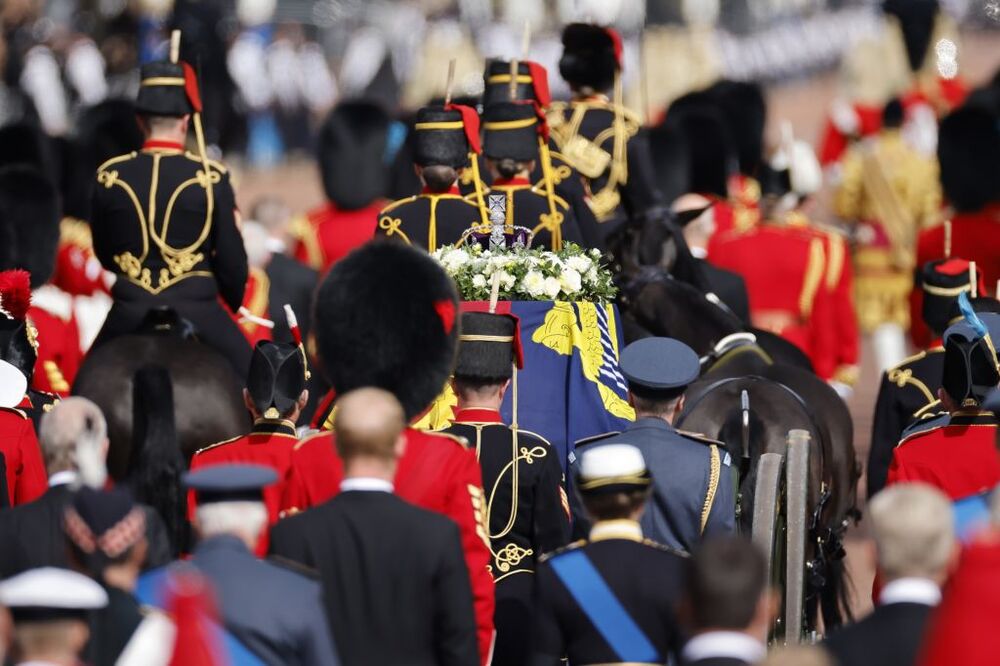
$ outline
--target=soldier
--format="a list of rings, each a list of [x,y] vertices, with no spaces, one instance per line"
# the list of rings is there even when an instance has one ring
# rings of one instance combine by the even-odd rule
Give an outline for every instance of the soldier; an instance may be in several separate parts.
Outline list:
[[[528,662],[534,619],[533,608],[534,574],[539,556],[566,544],[569,539],[568,501],[563,486],[562,468],[552,445],[540,436],[503,422],[499,410],[515,369],[523,367],[517,318],[505,315],[467,312],[462,315],[462,329],[457,360],[451,384],[458,399],[453,426],[444,431],[474,443],[486,490],[486,521],[489,531],[492,559],[491,568],[496,586],[496,607],[494,618],[497,634],[492,665],[523,665]]]
[[[1000,173],[1000,129],[994,116],[988,111],[972,107],[963,107],[946,117],[941,123],[938,144],[938,157],[940,165],[940,181],[946,199],[953,210],[949,224],[941,224],[921,231],[917,240],[917,266],[929,261],[953,255],[975,262],[988,288],[993,289],[1000,277],[1000,234],[996,233],[1000,219],[1000,186],[993,174]],[[911,303],[911,311],[920,312],[919,291]]]
[[[593,525],[587,538],[542,558],[537,577],[538,597],[538,623],[534,665],[556,665],[566,656],[571,664],[674,663],[682,639],[673,614],[683,585],[685,554],[645,538],[639,523],[655,482],[639,448],[620,443],[589,448],[580,455],[576,485]]]
[[[941,195],[934,163],[908,146],[902,137],[903,111],[901,104],[895,100],[887,104],[883,113],[882,130],[874,137],[851,148],[842,161],[841,178],[834,195],[834,210],[839,217],[854,225],[858,245],[855,251],[857,312],[861,331],[873,335],[880,368],[892,367],[904,356],[904,331],[910,324],[907,303],[913,280],[914,247],[919,230],[934,223],[939,213]],[[941,253],[927,259],[940,257]]]
[[[641,518],[644,533],[657,541],[690,554],[705,536],[735,532],[735,483],[729,455],[721,443],[698,435],[677,430],[672,424],[683,409],[683,392],[700,374],[700,365],[697,355],[683,343],[669,338],[646,338],[631,344],[622,351],[620,369],[628,382],[630,403],[636,410],[636,421],[623,432],[576,442],[576,446],[585,450],[611,444],[627,443],[639,447],[653,475],[652,504]],[[574,500],[574,536],[581,536],[587,527],[586,517]]]
[[[659,202],[653,178],[651,161],[645,135],[640,133],[642,123],[637,116],[622,105],[621,79],[622,48],[620,35],[612,29],[589,24],[575,23],[565,27],[562,37],[564,51],[559,63],[560,72],[574,93],[571,102],[553,102],[547,115],[553,139],[562,157],[584,176],[592,210],[601,226],[602,241],[626,218],[640,218]],[[609,99],[606,94],[614,86],[614,99]]]
[[[941,388],[938,394],[945,411],[936,417],[918,422],[908,429],[895,449],[885,485],[914,481],[926,482],[942,490],[953,500],[958,500],[992,489],[1000,480],[1000,460],[997,456],[995,437],[998,423],[995,414],[981,410],[982,401],[1000,382],[1000,374],[993,338],[1000,339],[1000,314],[988,313],[977,315],[972,312],[966,296],[962,294],[959,299],[963,304],[964,319],[948,328],[944,335],[944,359]]]
[[[337,396],[360,387],[379,387],[392,392],[401,403],[410,424],[428,408],[440,392],[451,372],[458,338],[458,300],[454,284],[437,262],[422,252],[399,243],[373,242],[361,247],[331,269],[316,294],[314,329],[320,360]],[[494,598],[481,471],[474,455],[465,441],[446,434],[428,433],[406,428],[406,448],[400,459],[394,481],[395,491],[402,499],[451,518],[459,527],[474,600],[480,658],[486,664],[493,633]],[[293,450],[293,470],[283,507],[290,513],[319,504],[339,493],[343,472],[332,433],[326,431],[303,440]]]
[[[539,118],[537,107],[530,103],[499,102],[485,108],[482,123],[484,132],[483,151],[493,183],[485,194],[492,214],[494,201],[488,194],[503,194],[506,225],[520,226],[531,230],[534,235],[533,246],[560,251],[564,242],[581,244],[583,239],[575,218],[567,202],[545,183],[533,186],[529,178],[537,163],[541,161],[543,171],[551,176],[552,164],[547,154],[540,155],[540,148],[547,152],[548,131],[543,117]]]
[[[102,264],[118,277],[111,292],[115,302],[94,345],[98,346],[115,337],[135,331],[150,308],[167,305],[194,324],[199,337],[226,357],[239,376],[245,376],[251,350],[239,329],[219,303],[219,295],[233,312],[240,308],[247,279],[247,259],[237,224],[234,196],[225,166],[206,158],[200,120],[201,102],[192,67],[174,60],[143,65],[135,112],[147,138],[142,150],[110,159],[99,168],[93,199],[91,224],[95,251]],[[200,153],[185,152],[184,144],[193,115]]]
[[[937,405],[944,361],[944,349],[941,339],[950,322],[951,312],[959,293],[971,293],[973,289],[969,261],[953,258],[929,262],[922,267],[919,285],[923,292],[923,320],[935,338],[929,347],[883,373],[874,413],[867,471],[868,497],[873,497],[884,485],[893,450],[907,427],[924,411]]]
[[[17,366],[0,359],[0,453],[4,460],[6,495],[5,506],[15,506],[33,501],[42,495],[47,487],[47,479],[35,431],[26,413],[15,407],[23,398],[28,382]]]
[[[303,216],[293,219],[290,231],[295,240],[294,256],[315,270],[324,272],[353,249],[369,240],[374,234],[378,214],[385,206],[384,196],[388,185],[389,131],[392,121],[380,105],[363,101],[346,101],[335,107],[320,130],[318,142],[318,160],[326,203]]]
[[[472,227],[486,224],[488,219],[480,201],[481,194],[476,157],[480,152],[478,114],[469,107],[450,104],[444,107],[436,106],[424,107],[418,111],[415,127],[415,168],[424,186],[420,194],[391,203],[378,214],[378,223],[374,234],[403,241],[432,252],[442,245],[458,243],[466,231]],[[477,205],[461,198],[456,182],[470,160],[471,153],[477,192]]]
[[[305,387],[306,369],[302,349],[294,344],[262,341],[254,348],[244,392],[244,401],[254,420],[253,429],[246,435],[211,445],[197,451],[191,461],[190,470],[196,470],[206,466],[233,463],[250,463],[269,466],[277,473],[277,482],[264,489],[264,499],[269,515],[269,525],[278,521],[283,494],[291,473],[292,450],[298,441],[295,425],[298,416],[308,399],[308,391]],[[266,530],[256,548],[261,556],[267,552]],[[189,495],[189,515],[194,513],[194,493]]]

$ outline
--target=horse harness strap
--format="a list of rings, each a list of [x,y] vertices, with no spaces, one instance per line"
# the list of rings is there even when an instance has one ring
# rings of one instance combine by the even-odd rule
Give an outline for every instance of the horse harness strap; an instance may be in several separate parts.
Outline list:
[[[721,474],[721,457],[718,445],[713,444],[709,445],[710,451],[710,468],[709,479],[700,520],[700,533],[703,534],[713,507]]]

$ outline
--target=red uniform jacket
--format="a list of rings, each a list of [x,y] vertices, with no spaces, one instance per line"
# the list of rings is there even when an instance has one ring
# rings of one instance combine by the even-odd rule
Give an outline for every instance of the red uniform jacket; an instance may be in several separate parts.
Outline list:
[[[67,217],[60,222],[60,239],[57,251],[55,270],[51,283],[71,295],[90,296],[97,292],[109,293],[106,278],[107,274],[94,253],[90,228],[88,223],[77,219]]]
[[[996,630],[1000,619],[1000,535],[992,531],[963,551],[957,570],[945,589],[942,601],[926,629],[922,657],[918,662],[921,666],[994,666],[1000,653],[1000,633]]]
[[[247,281],[242,304],[253,316],[269,320],[270,281],[265,271],[258,268],[249,268]],[[247,339],[251,347],[255,346],[257,342],[272,339],[272,329],[249,320],[242,319],[239,313],[230,313]]]
[[[488,569],[491,559],[485,522],[486,509],[480,469],[475,454],[456,438],[450,436],[408,429],[405,452],[400,460],[395,479],[395,491],[401,498],[418,506],[447,516],[458,523],[472,587],[481,660],[486,665],[493,636],[494,584]],[[292,477],[287,490],[284,508],[289,511],[300,510],[322,503],[338,493],[343,474],[341,462],[336,453],[333,432],[322,432],[301,441],[295,448],[292,457]]]
[[[38,332],[38,348],[36,365],[31,387],[37,390],[53,393],[65,394],[69,392],[82,359],[79,331],[73,310],[72,297],[52,285],[45,285],[33,291],[28,317]]]
[[[1000,456],[997,451],[995,438],[998,422],[992,413],[972,410],[955,412],[949,417],[944,416],[938,421],[904,436],[895,449],[886,484],[917,481],[935,486],[955,501],[991,489],[1000,482]]]
[[[207,466],[225,464],[256,464],[271,467],[278,474],[278,482],[264,489],[264,502],[268,509],[269,525],[273,525],[279,518],[283,499],[291,474],[293,448],[299,442],[293,422],[282,420],[258,419],[249,434],[214,444],[197,451],[192,458],[190,466],[191,471]],[[256,551],[260,557],[267,553],[268,539],[265,531],[258,542]],[[194,491],[188,493],[189,517],[193,517],[196,506]]]
[[[1000,204],[994,204],[979,212],[955,214],[951,220],[951,256],[976,262],[978,271],[982,274],[988,291],[994,293],[1000,274]],[[941,224],[921,231],[918,237],[916,266],[922,266],[927,262],[945,257],[945,225]],[[917,286],[911,294],[911,334],[916,345],[921,348],[928,346],[931,336],[922,320],[922,292]]]
[[[293,222],[292,232],[297,240],[293,255],[302,262],[323,273],[352,250],[370,240],[374,236],[378,214],[387,203],[383,200],[376,200],[364,208],[353,210],[340,210],[334,204],[329,202]]]
[[[47,477],[42,456],[33,425],[26,413],[18,409],[8,408],[0,408],[0,451],[5,459],[8,492],[11,506],[15,506],[33,501],[42,495],[47,489]]]
[[[837,126],[832,117],[828,118],[823,133],[818,157],[822,165],[826,166],[839,161],[854,139],[872,136],[878,132],[881,128],[883,108],[879,106],[872,106],[860,104],[853,104],[852,109],[857,121],[857,130],[855,135],[846,134]]]
[[[825,241],[811,231],[783,225],[762,224],[747,233],[728,232],[710,246],[708,260],[717,266],[736,272],[744,278],[748,293],[752,325],[780,335],[800,347],[810,358],[818,375],[827,380],[834,375],[837,360],[835,315],[830,292],[825,288],[826,270]]]

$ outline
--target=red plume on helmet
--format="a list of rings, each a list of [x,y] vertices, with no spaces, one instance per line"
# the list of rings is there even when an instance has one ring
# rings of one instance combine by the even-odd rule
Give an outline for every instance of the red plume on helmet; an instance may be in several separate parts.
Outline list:
[[[26,317],[31,301],[30,274],[23,270],[9,270],[0,273],[0,309],[12,319],[23,321]]]

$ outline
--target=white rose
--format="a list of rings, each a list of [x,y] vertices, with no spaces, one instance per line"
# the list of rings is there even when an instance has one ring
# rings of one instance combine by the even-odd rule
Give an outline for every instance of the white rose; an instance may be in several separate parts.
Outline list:
[[[560,282],[560,280],[552,277],[549,277],[544,279],[544,287],[543,289],[546,296],[553,300],[557,299],[562,289]]]
[[[474,287],[478,288],[482,288],[486,287],[488,283],[486,277],[481,274],[477,274],[473,276],[472,283]]]
[[[562,291],[569,295],[574,294],[582,289],[582,279],[580,273],[575,270],[569,268],[564,270],[559,279],[559,283]]]
[[[595,248],[591,250],[590,255],[595,260],[599,259],[602,255],[601,250]]]
[[[581,274],[587,273],[590,269],[592,264],[591,260],[586,257],[581,255],[569,257],[566,263],[568,267]]]
[[[500,283],[502,288],[506,290],[512,289],[516,281],[515,276],[505,271],[501,271],[500,276]]]
[[[545,289],[545,278],[540,272],[533,270],[527,273],[522,280],[521,287],[524,291],[532,297],[536,298],[543,294]]]
[[[467,264],[470,260],[469,256],[463,251],[459,249],[454,249],[447,252],[442,259],[444,265],[450,270],[456,270]]]
[[[596,284],[599,279],[599,273],[597,268],[595,264],[587,273],[585,279],[588,284]]]

